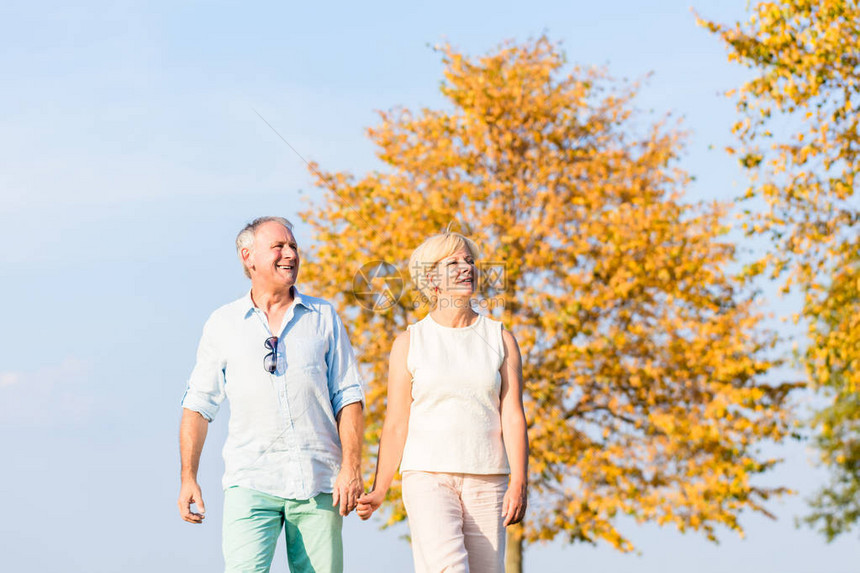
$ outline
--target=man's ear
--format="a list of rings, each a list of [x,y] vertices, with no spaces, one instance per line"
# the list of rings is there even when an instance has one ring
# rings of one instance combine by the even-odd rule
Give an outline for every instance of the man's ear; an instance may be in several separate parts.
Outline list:
[[[247,248],[248,247],[243,247],[240,251],[242,261],[246,269],[250,269],[254,267],[250,263],[251,249]]]

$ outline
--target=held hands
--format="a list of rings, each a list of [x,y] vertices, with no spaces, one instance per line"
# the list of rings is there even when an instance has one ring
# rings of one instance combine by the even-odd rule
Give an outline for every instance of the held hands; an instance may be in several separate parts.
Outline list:
[[[502,508],[502,515],[504,519],[503,525],[506,527],[513,524],[519,523],[524,517],[527,504],[527,489],[525,484],[519,485],[511,483],[504,496]]]
[[[524,518],[527,505],[527,489],[525,485],[519,485],[511,484],[506,493],[503,499],[502,512],[504,519],[503,525],[506,526],[518,523]],[[381,490],[374,490],[359,496],[356,511],[362,520],[367,520],[381,505],[385,497],[385,492]]]
[[[342,467],[334,484],[333,496],[333,506],[340,506],[340,516],[347,516],[356,506],[363,491],[363,481],[359,469]]]
[[[358,500],[357,513],[362,520],[366,520],[370,518],[374,511],[380,507],[385,497],[385,492],[380,490],[375,490],[363,494]]]
[[[198,524],[202,523],[205,516],[205,506],[202,497],[201,489],[195,480],[183,480],[181,486],[178,502],[179,511],[182,519],[188,522]],[[191,512],[191,504],[196,504],[200,513]]]

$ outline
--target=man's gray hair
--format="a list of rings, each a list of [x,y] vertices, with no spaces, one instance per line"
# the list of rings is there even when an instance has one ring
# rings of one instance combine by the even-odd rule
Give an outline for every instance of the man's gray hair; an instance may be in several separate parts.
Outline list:
[[[293,224],[285,218],[276,216],[263,216],[255,219],[246,225],[239,233],[236,238],[236,244],[237,254],[243,267],[243,271],[248,278],[252,278],[249,271],[242,260],[241,249],[246,248],[253,251],[255,239],[255,234],[258,228],[262,225],[269,222],[275,222],[280,224],[292,232]]]

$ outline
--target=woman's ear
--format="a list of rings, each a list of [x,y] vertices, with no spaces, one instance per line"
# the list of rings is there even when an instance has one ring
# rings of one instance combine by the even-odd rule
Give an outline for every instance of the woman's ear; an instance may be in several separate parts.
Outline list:
[[[439,292],[439,283],[440,283],[438,274],[435,269],[434,269],[426,273],[425,277],[427,284],[433,292]]]

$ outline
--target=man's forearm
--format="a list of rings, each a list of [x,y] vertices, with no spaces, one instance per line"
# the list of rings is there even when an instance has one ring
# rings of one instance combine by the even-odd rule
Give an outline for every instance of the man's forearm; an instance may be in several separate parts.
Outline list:
[[[358,473],[360,470],[363,439],[364,421],[363,411],[361,401],[345,405],[338,414],[337,419],[338,432],[342,448],[342,467],[353,469]]]
[[[191,479],[196,481],[201,453],[207,435],[209,422],[198,412],[183,408],[183,414],[180,427],[180,442],[181,476],[182,480]]]

